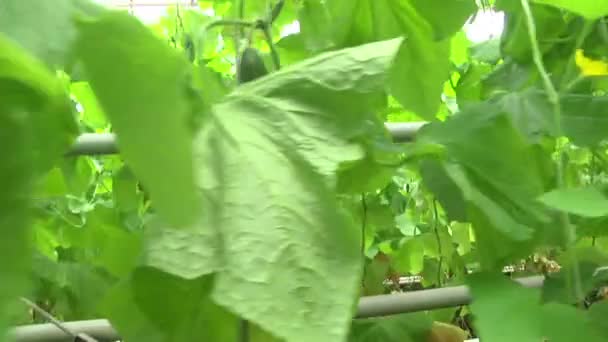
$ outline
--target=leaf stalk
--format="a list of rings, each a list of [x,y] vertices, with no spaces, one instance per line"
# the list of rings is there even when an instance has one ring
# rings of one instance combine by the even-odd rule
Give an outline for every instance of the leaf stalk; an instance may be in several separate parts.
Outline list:
[[[553,109],[553,117],[557,139],[561,138],[563,134],[561,124],[561,107],[558,93],[543,63],[543,58],[538,44],[536,27],[529,0],[520,0],[525,18],[532,51],[533,61],[541,77],[550,103]],[[561,222],[566,243],[566,248],[565,253],[571,265],[570,276],[566,277],[569,291],[574,294],[577,303],[584,298],[581,282],[579,264],[574,249],[576,234],[575,228],[571,223],[568,214],[564,212],[559,212],[559,218]],[[556,180],[557,189],[565,187],[565,176],[563,163],[564,157],[564,148],[558,142],[557,149]]]

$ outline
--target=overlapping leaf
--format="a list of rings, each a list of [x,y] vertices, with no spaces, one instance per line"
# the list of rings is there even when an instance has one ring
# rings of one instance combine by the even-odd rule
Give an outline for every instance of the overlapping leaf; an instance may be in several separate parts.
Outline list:
[[[90,83],[104,111],[109,117],[118,136],[121,153],[133,171],[149,190],[156,207],[167,220],[176,225],[188,225],[194,221],[198,208],[198,199],[195,193],[191,141],[192,137],[190,124],[192,105],[189,101],[187,90],[189,67],[185,59],[156,37],[133,17],[121,12],[108,12],[95,19],[80,22],[77,46]]]
[[[572,12],[583,16],[589,19],[596,19],[606,15],[608,15],[608,2],[604,0],[589,0],[575,1],[575,2],[567,0],[534,0],[535,2],[549,5],[568,10]]]
[[[370,342],[374,341],[393,342],[406,342],[423,341],[429,338],[432,323],[426,315],[422,313],[406,314],[384,318],[368,319],[354,322],[348,342]]]
[[[450,37],[461,29],[467,19],[478,9],[474,0],[454,0],[450,1],[436,0],[409,0],[416,9],[432,26],[435,32],[435,39],[440,40]]]
[[[356,161],[364,157],[365,151],[358,143],[371,129],[376,130],[383,125],[371,111],[402,41],[394,39],[321,55],[242,86],[215,106],[195,142],[199,181],[204,198],[203,217],[198,228],[160,235],[149,241],[147,263],[166,272],[191,279],[214,271],[218,271],[212,296],[216,302],[255,323],[272,334],[290,341],[339,340],[345,338],[355,302],[360,269],[359,254],[359,232],[337,203],[334,193],[337,182],[336,175],[343,163]]]
[[[144,267],[137,269],[131,277],[112,290],[105,300],[102,306],[102,312],[110,317],[112,324],[120,331],[123,338],[138,341],[170,342],[193,341],[236,341],[237,327],[236,317],[210,300],[209,294],[213,286],[213,276],[185,280],[152,268]]]
[[[98,13],[101,9],[91,1],[83,0],[60,0],[49,2],[40,2],[34,6],[30,3],[18,0],[5,0],[0,3],[0,32],[2,32],[26,49],[35,56],[53,68],[70,67],[74,60],[73,44],[77,34],[73,20],[73,16],[82,13]]]
[[[558,210],[586,217],[599,217],[608,216],[608,199],[596,188],[589,187],[585,188],[557,189],[543,195],[538,199],[550,207]]]
[[[406,41],[401,50],[390,75],[391,92],[405,108],[426,119],[433,119],[438,109],[443,86],[448,77],[449,65],[449,40],[435,41],[434,30],[425,18],[418,13],[414,5],[406,1],[380,0],[336,0],[328,4],[332,18],[334,40],[338,46],[351,46],[368,42],[404,36]]]
[[[219,273],[213,296],[217,302],[255,322],[268,331],[289,341],[340,340],[345,336],[357,291],[356,286],[359,271],[357,230],[341,212],[331,191],[335,186],[335,175],[341,163],[363,158],[362,150],[355,143],[366,131],[367,124],[382,125],[369,111],[401,44],[401,39],[396,39],[321,55],[241,87],[214,108],[214,115],[197,140],[198,162],[203,168],[200,179],[204,190],[213,205],[203,210],[211,219],[208,229],[217,229],[222,236],[224,271]]]
[[[438,199],[443,202],[450,213],[466,214],[467,221],[472,222],[484,263],[497,265],[508,260],[510,256],[525,254],[541,230],[542,222],[547,222],[548,218],[536,202],[537,196],[543,193],[544,185],[539,161],[532,147],[513,126],[506,115],[494,107],[483,105],[474,106],[445,122],[431,125],[421,131],[419,137],[420,144],[427,141],[443,144],[446,149],[446,159],[457,164],[448,163],[436,165],[433,173],[423,172],[423,177],[434,176],[426,182],[433,182],[430,189],[437,192]],[[462,199],[466,202],[466,211],[462,211]]]
[[[524,288],[500,274],[489,274],[483,273],[470,276],[469,283],[473,297],[471,308],[475,316],[481,339],[496,341],[528,341],[533,342],[548,338],[552,341],[570,341],[574,339],[581,339],[587,341],[602,341],[600,330],[589,317],[586,312],[577,310],[573,307],[554,303],[540,305],[540,290]]]
[[[66,150],[74,137],[75,125],[66,96],[61,85],[40,61],[35,59],[0,33],[0,143],[6,149],[4,157],[0,163],[0,178],[2,182],[2,192],[0,196],[0,231],[5,238],[0,239],[0,257],[5,261],[0,268],[3,280],[0,285],[0,336],[4,336],[6,325],[6,319],[11,313],[16,298],[23,293],[27,285],[26,273],[28,269],[30,254],[29,224],[30,194],[35,177],[48,170],[56,159]]]

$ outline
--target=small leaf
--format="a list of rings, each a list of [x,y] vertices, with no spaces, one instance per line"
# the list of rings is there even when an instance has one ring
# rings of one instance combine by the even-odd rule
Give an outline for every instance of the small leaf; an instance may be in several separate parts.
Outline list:
[[[309,0],[303,2],[302,6],[298,13],[298,18],[300,25],[300,32],[303,44],[309,51],[321,51],[332,46],[333,44],[331,37],[326,27],[331,24],[331,19],[327,9],[321,0]]]
[[[608,96],[597,96],[585,94],[569,94],[561,97],[562,113],[562,125],[564,134],[570,138],[576,144],[580,146],[593,146],[608,138]]]
[[[90,86],[87,82],[74,82],[70,84],[70,90],[76,99],[76,100],[82,107],[81,120],[87,125],[96,130],[101,130],[107,127],[109,123],[107,118]]]
[[[464,255],[471,251],[471,243],[470,228],[471,230],[470,224],[461,223],[457,222],[451,225],[453,239],[458,245],[457,250],[460,255]]]
[[[80,34],[77,41],[77,46],[91,85],[104,111],[108,115],[117,134],[119,147],[129,166],[151,193],[151,197],[161,214],[176,226],[184,226],[194,222],[199,206],[194,187],[191,138],[192,134],[188,126],[191,105],[188,101],[186,83],[189,70],[187,62],[172,49],[159,39],[134,17],[122,12],[109,12],[92,21],[83,21],[79,23]]]
[[[363,281],[363,291],[362,295],[369,296],[383,294],[385,289],[383,282],[388,278],[388,274],[390,269],[389,259],[383,255],[379,254],[371,260],[371,262],[365,266],[364,276]]]
[[[404,243],[392,257],[393,267],[400,273],[404,273],[417,274],[421,272],[423,268],[424,256],[424,245],[418,237],[412,237]]]
[[[608,200],[598,189],[591,187],[579,188],[557,189],[550,192],[546,193],[539,197],[539,200],[548,206],[561,211],[586,217],[600,217],[608,215]]]
[[[478,8],[474,0],[451,0],[447,1],[441,0],[409,0],[416,9],[432,26],[435,32],[435,40],[441,40],[450,37],[464,26],[465,22]]]
[[[436,41],[432,27],[425,18],[420,15],[412,3],[404,1],[388,1],[366,0],[356,1],[348,0],[330,1],[328,7],[332,17],[334,40],[338,46],[354,46],[364,43],[398,37],[405,37],[405,41],[389,76],[389,85],[392,95],[402,104],[405,109],[413,111],[420,117],[430,120],[434,119],[439,107],[444,84],[449,74],[450,40]]]
[[[134,176],[128,167],[124,166],[114,173],[112,179],[112,192],[117,209],[124,212],[136,211],[138,209],[141,202],[141,198],[137,193],[137,182]]]

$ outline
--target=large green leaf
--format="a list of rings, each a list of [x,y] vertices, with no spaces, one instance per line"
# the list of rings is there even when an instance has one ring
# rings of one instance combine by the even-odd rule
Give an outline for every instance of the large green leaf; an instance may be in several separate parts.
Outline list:
[[[0,143],[6,150],[0,165],[0,175],[2,191],[0,195],[0,232],[4,238],[0,239],[0,258],[5,260],[0,267],[0,273],[3,279],[0,283],[0,336],[4,336],[8,316],[12,313],[17,297],[27,290],[27,272],[30,260],[30,238],[29,234],[30,196],[35,177],[46,171],[67,148],[74,136],[75,124],[68,104],[67,97],[60,83],[40,62],[29,55],[17,45],[0,33]]]
[[[205,220],[194,226],[178,230],[172,229],[158,217],[150,219],[146,228],[144,256],[144,264],[186,279],[194,279],[221,269],[222,265],[219,256],[221,252],[220,239],[221,237],[215,229],[208,229],[212,224],[210,215],[204,215]],[[211,207],[212,202],[206,206]]]
[[[540,315],[539,305],[540,301],[540,293],[538,289],[529,289],[521,287],[501,274],[482,273],[470,276],[468,281],[474,301],[471,305],[471,309],[476,318],[476,324],[481,339],[498,342],[507,341],[537,342],[542,340],[543,335],[538,319]]]
[[[584,311],[577,310],[573,307],[554,303],[540,305],[540,293],[538,289],[524,288],[500,274],[481,273],[469,276],[469,283],[474,300],[470,307],[476,317],[476,325],[479,329],[480,339],[500,342],[505,341],[541,341],[546,337],[553,341],[571,341],[576,338],[586,341],[602,341],[598,328]]]
[[[438,40],[448,38],[460,30],[464,26],[465,22],[478,8],[474,0],[409,0],[416,9],[432,26],[435,32],[435,38]]]
[[[562,134],[569,138],[574,144],[587,147],[595,146],[608,136],[608,107],[608,96],[597,96],[585,94],[565,94],[560,97]],[[554,124],[554,117],[552,108],[544,92],[536,88],[528,88],[524,90],[506,93],[496,99],[496,103],[500,106],[502,110],[508,113],[514,124],[521,132],[530,137],[539,136],[543,134],[556,135],[556,128]]]
[[[335,197],[336,174],[341,164],[362,159],[365,153],[357,142],[368,132],[370,125],[375,130],[382,125],[371,110],[403,40],[395,39],[324,54],[243,85],[214,107],[212,116],[203,127],[196,141],[197,163],[200,167],[200,183],[205,196],[203,235],[221,235],[221,266],[213,294],[215,301],[256,324],[274,335],[291,341],[342,340],[346,335],[358,291],[358,281],[361,271],[358,230],[341,210]]]
[[[91,2],[84,0],[61,0],[40,2],[33,6],[29,2],[17,0],[5,0],[0,3],[0,32],[4,33],[35,56],[53,67],[62,67],[73,62],[73,44],[77,34],[73,21],[73,16],[84,10],[87,13],[95,13],[100,9]]]
[[[187,84],[189,67],[186,61],[134,18],[123,12],[108,12],[97,19],[79,22],[80,34],[77,41],[80,56],[92,87],[104,111],[109,117],[118,136],[121,153],[138,178],[144,183],[160,213],[176,226],[188,225],[194,221],[199,207],[195,191],[192,159],[191,132],[189,126],[192,104],[188,102]]]
[[[525,139],[513,126],[511,121],[500,109],[488,104],[480,104],[463,111],[446,122],[427,125],[420,131],[419,138],[421,142],[428,141],[445,145],[448,157],[461,163],[486,182],[505,194],[520,205],[524,205],[533,202],[534,198],[543,192],[543,182],[536,158],[529,143]]]
[[[502,0],[497,4],[498,10],[505,10],[505,27],[501,39],[501,50],[503,57],[510,56],[517,62],[523,64],[531,64],[532,52],[528,31],[526,14],[522,10],[521,5],[519,1],[506,1]],[[548,6],[532,4],[532,8],[534,15],[534,19],[536,26],[536,37],[538,41],[541,52],[546,52],[554,46],[557,40],[569,34],[569,28],[566,19],[560,10]]]
[[[81,242],[83,247],[89,254],[91,259],[91,263],[97,266],[105,268],[108,272],[118,277],[123,277],[129,274],[136,265],[141,252],[141,235],[135,232],[128,232],[121,224],[118,216],[118,212],[108,207],[98,204],[94,210],[88,213],[87,218],[87,222],[84,228]]]
[[[40,255],[34,254],[34,261],[32,265],[32,271],[37,277],[46,282],[42,284],[42,291],[53,291],[48,288],[52,286],[60,290],[63,296],[54,297],[57,299],[56,308],[66,307],[62,310],[64,320],[74,320],[97,317],[97,306],[99,303],[99,299],[103,297],[110,286],[109,278],[101,273],[93,266],[84,262],[68,261],[64,261],[54,262]]]
[[[534,2],[553,6],[564,9],[585,17],[588,19],[596,19],[608,15],[608,1],[604,0],[581,0],[577,1],[565,0],[534,0]]]
[[[582,146],[593,146],[597,144],[608,137],[608,96],[578,95],[570,94],[561,97],[562,115],[562,125],[563,133],[568,137],[576,144]]]
[[[449,212],[454,212],[462,198],[466,203],[466,220],[472,222],[482,258],[481,262],[491,268],[516,256],[523,257],[530,249],[542,231],[543,224],[549,220],[541,205],[536,202],[536,197],[543,193],[545,184],[542,175],[539,158],[532,147],[512,125],[508,117],[494,106],[484,105],[473,106],[444,122],[427,125],[419,132],[418,139],[419,143],[429,142],[443,144],[446,150],[446,158],[452,162],[436,165],[435,178],[441,180],[442,186],[432,186],[430,190],[437,191],[438,199],[444,203]]]
[[[401,50],[389,78],[389,82],[392,93],[405,108],[426,119],[433,119],[439,107],[444,82],[448,79],[449,72],[450,40],[446,39],[439,42],[435,41],[433,29],[429,23],[418,13],[413,5],[406,1],[384,0],[336,0],[328,4],[332,18],[334,39],[338,46],[352,46],[368,42],[404,36],[406,41]]]
[[[82,108],[81,109],[81,120],[86,125],[90,127],[94,130],[102,130],[108,127],[109,123],[107,118],[96,97],[95,94],[87,82],[74,82],[70,84],[70,91]]]
[[[158,270],[146,267],[139,267],[129,279],[115,287],[105,299],[102,305],[102,312],[108,316],[113,325],[125,340],[164,342],[199,341],[235,341],[238,327],[236,317],[212,302],[209,297],[213,284],[213,277],[209,276],[189,280],[181,279]]]
[[[457,186],[449,177],[440,160],[429,158],[421,161],[419,167],[424,185],[432,192],[442,205],[446,211],[447,215],[450,220],[464,222],[467,220],[466,215],[466,206],[462,195]]]
[[[542,307],[541,312],[543,330],[548,341],[557,342],[566,342],[578,340],[596,342],[605,341],[608,335],[602,333],[599,326],[588,313],[578,310],[573,306],[567,305],[563,305],[556,303],[548,303]]]
[[[321,51],[332,46],[333,44],[331,35],[326,28],[331,24],[331,19],[328,10],[321,0],[308,0],[303,2],[302,7],[298,13],[298,20],[300,24],[300,32],[304,46],[311,51]]]

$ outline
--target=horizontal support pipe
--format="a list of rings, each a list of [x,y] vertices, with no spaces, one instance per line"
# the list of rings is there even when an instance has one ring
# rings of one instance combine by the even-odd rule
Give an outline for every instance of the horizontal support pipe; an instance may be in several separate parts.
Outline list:
[[[457,306],[469,304],[472,299],[469,290],[467,286],[457,286],[401,293],[386,295],[367,296],[360,299],[357,314],[354,318],[367,318],[430,310]],[[526,287],[541,287],[544,280],[544,276],[533,276],[529,277],[515,279],[517,282]]]
[[[356,318],[367,318],[430,310],[457,306],[469,304],[472,299],[468,288],[464,285],[458,286],[424,290],[394,294],[362,297],[359,302]],[[15,327],[10,334],[16,342],[70,342],[70,337],[52,324],[39,324]],[[106,319],[102,319],[63,323],[74,333],[84,333],[94,338],[100,342],[107,342],[119,340],[118,334]],[[533,276],[515,279],[520,284],[527,287],[542,287],[544,276]]]
[[[67,156],[89,155],[105,155],[118,153],[118,148],[116,142],[116,136],[111,133],[86,133],[79,136],[71,149],[67,154]],[[416,133],[426,122],[410,122],[408,123],[384,123],[387,129],[395,142],[405,142],[412,141]]]

